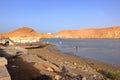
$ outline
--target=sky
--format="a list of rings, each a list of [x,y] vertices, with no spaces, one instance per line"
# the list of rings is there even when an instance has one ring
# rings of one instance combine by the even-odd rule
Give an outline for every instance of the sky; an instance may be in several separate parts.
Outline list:
[[[23,26],[29,27],[34,29],[34,30],[38,32],[49,33],[54,33],[58,32],[62,30],[77,30],[89,28],[99,28],[115,26],[120,26],[120,0],[0,0],[0,33],[2,33],[14,30],[15,29],[17,29]]]

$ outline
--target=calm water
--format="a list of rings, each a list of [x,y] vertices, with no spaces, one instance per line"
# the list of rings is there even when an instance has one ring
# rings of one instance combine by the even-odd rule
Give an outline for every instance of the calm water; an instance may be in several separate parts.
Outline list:
[[[50,43],[57,45],[58,49],[64,52],[72,52],[74,54],[82,56],[88,58],[94,59],[107,63],[115,65],[120,66],[120,39],[46,39],[42,41]]]

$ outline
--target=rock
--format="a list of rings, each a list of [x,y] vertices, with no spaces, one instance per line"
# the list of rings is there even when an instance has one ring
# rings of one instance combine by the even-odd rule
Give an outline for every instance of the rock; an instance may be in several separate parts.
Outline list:
[[[56,75],[55,78],[55,80],[60,80],[61,78],[61,76],[60,75]]]
[[[66,61],[63,63],[67,64],[70,63]]]
[[[45,61],[44,62],[44,66],[48,67],[48,66],[53,69],[53,71],[57,72],[61,72],[61,71],[58,66],[55,65],[49,62]]]
[[[24,61],[26,61],[30,63],[35,63],[33,64],[34,66],[35,67],[40,70],[46,70],[50,71],[54,72],[52,71],[57,72],[61,72],[61,71],[58,66],[57,66],[54,64],[39,57],[35,55],[23,55],[20,57],[24,57],[23,60]]]
[[[17,46],[15,48],[17,52],[15,53],[25,54],[29,53],[26,51],[28,50],[21,47]]]
[[[97,77],[94,73],[93,77],[96,78]]]
[[[74,63],[75,67],[77,64],[78,63]]]
[[[0,65],[7,65],[7,61],[4,57],[0,57]]]
[[[55,70],[53,69],[50,67],[49,66],[46,70],[53,72]]]
[[[76,69],[78,67],[74,66],[73,65],[72,69]]]
[[[81,78],[83,79],[81,80],[87,80],[85,76]]]

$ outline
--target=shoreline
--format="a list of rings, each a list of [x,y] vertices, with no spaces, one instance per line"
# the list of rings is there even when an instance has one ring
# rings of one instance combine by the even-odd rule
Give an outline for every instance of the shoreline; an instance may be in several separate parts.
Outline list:
[[[66,55],[60,52],[60,51],[54,48],[57,46],[50,44],[45,45],[44,47],[29,49],[25,49],[27,50],[27,54],[24,54],[24,53],[18,56],[14,56],[9,58],[7,58],[8,62],[7,68],[11,76],[11,79],[14,80],[49,80],[61,80],[61,78],[65,80],[72,80],[76,79],[85,80],[108,80],[106,79],[113,80],[120,80],[115,78],[116,79],[111,78],[108,76],[108,72],[114,73],[116,74],[120,74],[120,68],[118,68],[105,64],[93,61],[93,62],[90,60],[86,58],[80,56],[79,58],[73,55],[71,55],[67,53]],[[120,78],[120,75],[118,75],[118,78]],[[55,79],[58,78],[60,79]],[[15,47],[14,45],[13,47]]]
[[[60,38],[62,39],[43,39],[43,42],[48,43],[54,44],[56,45],[58,50],[59,50],[63,53],[71,53],[71,51],[73,55],[74,54],[78,56],[82,56],[82,57],[91,59],[108,64],[118,66],[120,67],[119,56],[120,56],[119,53],[119,40],[116,40],[118,41],[111,39],[113,40],[105,39],[107,40],[103,39],[102,40],[100,39],[96,40],[96,39],[89,40],[89,39],[64,39]]]
[[[120,68],[120,66],[118,65],[116,65],[105,62],[98,60],[86,57],[79,55],[73,54],[75,53],[67,52],[65,52],[60,54],[64,54],[62,55],[67,56],[77,58],[81,60],[82,59],[86,61],[86,62],[90,62],[93,63],[91,62],[98,64],[102,64],[113,67],[118,68]]]
[[[76,57],[72,55],[72,56],[68,54],[66,55],[62,54],[59,50],[54,49],[55,46],[53,45],[48,45],[48,46],[41,49],[42,48],[32,49],[28,49],[29,53],[32,54],[37,53],[35,54],[55,64],[60,66],[64,66],[68,71],[68,75],[70,75],[72,77],[78,76],[79,75],[86,76],[87,79],[91,80],[95,79],[95,78],[99,77],[98,80],[101,79],[105,80],[108,78],[103,74],[101,74],[103,73],[99,71],[112,72],[118,73],[120,72],[120,68],[100,62],[96,61],[92,61],[86,58],[79,56],[81,57],[77,58]],[[30,52],[35,51],[32,53]],[[91,79],[90,78],[91,76]]]
[[[63,52],[55,48],[53,48],[54,51],[58,51],[60,55],[61,54],[64,56],[68,56],[74,58],[80,59],[81,61],[81,59],[84,60],[89,63],[89,62],[101,65],[104,65],[109,66],[115,68],[120,69],[120,66],[107,63],[107,62],[100,61],[95,59],[90,58],[79,55],[75,54],[71,52]],[[55,44],[54,47],[56,47]],[[51,43],[51,45],[52,45],[52,44]],[[49,48],[48,47],[48,49],[49,49]]]
[[[91,62],[98,64],[103,64],[107,66],[110,66],[115,68],[119,68],[120,70],[120,66],[119,65],[115,65],[105,62],[98,60],[86,57],[79,55],[76,54],[72,52],[65,52],[58,49],[57,49],[56,45],[50,44],[50,45],[54,47],[50,48],[47,48],[55,51],[58,51],[60,55],[61,53],[63,56],[67,56],[80,59],[81,60],[82,59],[86,61],[86,62],[90,62],[93,63]]]

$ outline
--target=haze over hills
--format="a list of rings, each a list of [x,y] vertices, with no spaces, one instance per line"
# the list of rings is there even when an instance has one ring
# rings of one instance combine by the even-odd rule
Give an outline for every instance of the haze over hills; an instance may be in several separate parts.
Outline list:
[[[76,30],[67,30],[61,31],[55,34],[48,34],[42,33],[38,33],[31,28],[26,27],[22,27],[16,30],[9,32],[1,34],[0,35],[1,38],[5,37],[8,38],[16,39],[17,37],[17,39],[22,38],[31,38],[29,39],[33,38],[31,39],[42,38],[120,38],[120,26],[113,26],[115,27],[103,28],[96,28],[92,29]]]

